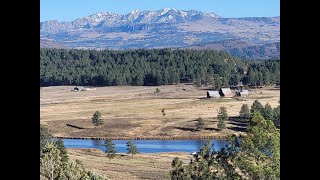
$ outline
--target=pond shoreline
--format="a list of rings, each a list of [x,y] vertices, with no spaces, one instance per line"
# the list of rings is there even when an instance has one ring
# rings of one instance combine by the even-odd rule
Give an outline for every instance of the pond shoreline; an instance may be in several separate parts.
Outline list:
[[[228,135],[212,135],[210,136],[180,136],[162,137],[158,136],[150,137],[77,137],[59,136],[53,136],[53,138],[66,139],[75,139],[94,140],[104,140],[108,139],[117,140],[188,140],[207,139],[226,139]],[[242,137],[244,135],[242,134],[234,134],[238,137]]]

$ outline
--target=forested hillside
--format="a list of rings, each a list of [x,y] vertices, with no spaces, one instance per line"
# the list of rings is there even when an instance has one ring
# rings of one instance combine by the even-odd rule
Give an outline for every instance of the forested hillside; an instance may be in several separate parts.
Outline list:
[[[40,49],[40,86],[68,85],[105,86],[128,85],[160,85],[173,84],[181,82],[193,82],[197,84],[210,85],[216,88],[233,85],[240,81],[247,85],[270,85],[280,78],[280,60],[252,61],[242,61],[224,52],[220,52],[212,50],[186,50],[156,49],[146,50],[142,49],[134,50],[123,50],[119,51],[115,50],[77,50],[73,49],[69,50],[61,49]]]

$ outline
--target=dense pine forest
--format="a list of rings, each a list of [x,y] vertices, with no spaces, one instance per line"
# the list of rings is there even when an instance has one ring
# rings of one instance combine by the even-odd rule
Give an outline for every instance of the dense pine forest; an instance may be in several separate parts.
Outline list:
[[[71,85],[98,86],[132,85],[136,86],[145,85],[159,85],[174,84],[182,82],[192,82],[198,85],[209,85],[216,88],[235,85],[240,81],[245,85],[273,85],[280,77],[280,60],[271,60],[259,61],[249,60],[243,61],[226,53],[212,50],[188,50],[156,49],[146,50],[142,49],[134,50],[84,50],[46,49],[40,49],[40,86]]]

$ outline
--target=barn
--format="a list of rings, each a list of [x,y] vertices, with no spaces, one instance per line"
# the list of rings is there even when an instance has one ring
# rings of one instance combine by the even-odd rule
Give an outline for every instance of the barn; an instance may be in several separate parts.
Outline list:
[[[234,96],[230,88],[220,88],[219,92],[220,96],[225,97],[233,97]]]
[[[82,86],[77,86],[79,87],[76,87],[72,90],[75,91],[86,91],[86,88]]]
[[[207,98],[219,98],[220,96],[219,91],[207,91]]]

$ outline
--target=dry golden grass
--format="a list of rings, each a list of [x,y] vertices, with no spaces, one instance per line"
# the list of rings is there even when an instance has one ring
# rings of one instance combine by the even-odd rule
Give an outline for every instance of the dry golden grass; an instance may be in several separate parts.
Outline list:
[[[144,179],[161,180],[166,179],[166,174],[170,171],[171,167],[171,163],[174,157],[179,157],[185,163],[189,163],[190,159],[192,159],[192,156],[186,153],[163,153],[141,154],[136,154],[133,158],[130,156],[117,156],[113,159],[109,161],[105,154],[99,149],[67,149],[69,157],[70,158],[75,160],[76,159],[80,160],[86,169],[96,171],[97,173],[106,175],[110,180],[139,180]]]
[[[178,84],[180,85],[158,86],[160,93],[154,93],[157,87],[153,86],[137,86],[97,87],[96,90],[79,92],[72,92],[70,86],[47,87],[41,88],[41,98],[40,103],[41,111],[41,123],[46,125],[54,136],[65,137],[97,137],[126,138],[147,137],[151,138],[186,137],[210,136],[223,135],[231,132],[238,133],[230,129],[227,129],[221,132],[216,130],[218,109],[222,106],[226,106],[229,116],[237,116],[242,105],[246,103],[251,106],[254,100],[258,99],[263,105],[268,102],[273,108],[277,106],[280,95],[280,89],[259,89],[251,91],[253,93],[249,97],[242,100],[232,99],[206,99],[206,89],[196,88],[192,85]],[[203,130],[202,132],[178,129],[181,128],[195,128],[194,121],[197,117],[202,117],[208,125],[209,130]],[[100,111],[105,125],[97,127],[92,126],[91,117],[95,111]],[[71,127],[65,125],[70,124],[77,126],[87,128],[85,129],[78,129]],[[161,111],[164,107],[166,115],[163,117]],[[227,123],[227,127],[235,126]]]

